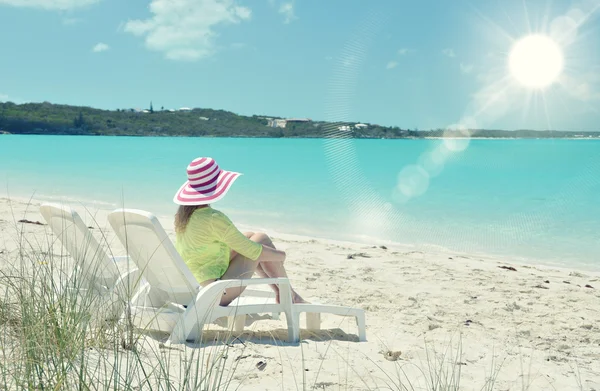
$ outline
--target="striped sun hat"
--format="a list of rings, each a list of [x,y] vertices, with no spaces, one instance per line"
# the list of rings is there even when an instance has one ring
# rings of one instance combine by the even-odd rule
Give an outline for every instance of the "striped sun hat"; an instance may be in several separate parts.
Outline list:
[[[174,203],[181,205],[204,205],[213,203],[223,198],[228,191],[235,180],[242,174],[220,169],[215,160],[209,157],[200,157],[193,160],[187,167],[187,175],[188,179],[179,190],[174,197]]]

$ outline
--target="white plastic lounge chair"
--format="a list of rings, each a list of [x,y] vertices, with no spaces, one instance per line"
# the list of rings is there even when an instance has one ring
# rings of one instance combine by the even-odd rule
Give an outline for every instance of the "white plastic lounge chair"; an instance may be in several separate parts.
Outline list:
[[[74,260],[76,268],[78,268],[77,274],[71,274],[82,278],[82,284],[77,284],[76,288],[86,291],[91,290],[100,295],[109,306],[109,312],[107,316],[117,318],[121,315],[126,301],[135,293],[134,289],[142,284],[140,272],[130,263],[127,256],[109,257],[94,237],[77,212],[67,206],[45,203],[40,207],[40,212],[53,232]]]
[[[134,300],[131,310],[131,320],[134,326],[140,329],[165,331],[171,334],[167,343],[183,343],[188,340],[199,341],[204,325],[214,322],[219,318],[225,317],[234,322],[235,331],[243,330],[246,315],[264,313],[285,314],[288,328],[288,338],[290,342],[298,342],[299,336],[298,323],[294,323],[294,315],[292,314],[291,289],[288,278],[266,279],[243,279],[217,281],[205,287],[201,287],[177,251],[157,218],[149,212],[131,209],[118,209],[109,214],[108,219],[117,236],[149,284],[147,293]],[[276,303],[271,292],[245,290],[242,296],[226,307],[220,306],[220,298],[226,288],[234,287],[275,284],[280,287],[280,304]]]

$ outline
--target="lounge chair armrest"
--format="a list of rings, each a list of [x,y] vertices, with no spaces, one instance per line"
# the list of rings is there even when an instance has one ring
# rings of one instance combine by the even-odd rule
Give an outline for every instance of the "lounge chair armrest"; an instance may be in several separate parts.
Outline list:
[[[222,316],[232,316],[232,310],[244,313],[254,313],[258,310],[268,308],[268,312],[276,311],[285,312],[288,325],[289,340],[296,343],[298,339],[298,329],[293,322],[294,316],[292,309],[291,285],[288,278],[257,278],[255,279],[244,279],[222,280],[216,281],[200,289],[193,302],[188,305],[184,314],[182,314],[169,339],[173,343],[183,343],[197,328],[201,331],[205,323]],[[265,285],[279,285],[279,295],[280,303],[269,304],[266,308],[264,304],[256,305],[244,305],[234,308],[220,306],[220,300],[224,291],[229,288],[244,286]]]
[[[220,296],[226,289],[245,286],[264,285],[278,285],[280,289],[280,299],[282,303],[291,305],[291,286],[288,278],[257,278],[253,279],[243,279],[221,280],[214,282],[201,289],[196,297],[195,302],[198,303],[201,297],[205,297],[211,300]]]
[[[262,285],[273,285],[271,284],[280,285],[290,285],[289,278],[254,278],[252,279],[242,279],[222,280],[218,281],[212,284],[223,283],[227,284],[226,288],[235,287],[245,286]]]

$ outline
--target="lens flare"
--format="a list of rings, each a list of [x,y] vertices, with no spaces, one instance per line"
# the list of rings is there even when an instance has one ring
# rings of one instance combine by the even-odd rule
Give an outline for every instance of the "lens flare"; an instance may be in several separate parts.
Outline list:
[[[417,165],[408,165],[399,173],[397,186],[401,193],[409,197],[417,197],[425,193],[429,187],[430,179],[428,172],[423,168]]]

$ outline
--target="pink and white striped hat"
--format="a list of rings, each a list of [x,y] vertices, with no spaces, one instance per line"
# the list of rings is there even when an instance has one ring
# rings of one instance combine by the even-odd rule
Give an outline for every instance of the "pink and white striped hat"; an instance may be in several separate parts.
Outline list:
[[[216,202],[224,197],[235,180],[242,174],[220,169],[215,160],[209,157],[200,157],[193,160],[187,167],[187,175],[188,179],[179,190],[174,197],[174,203],[181,205],[204,205]]]

